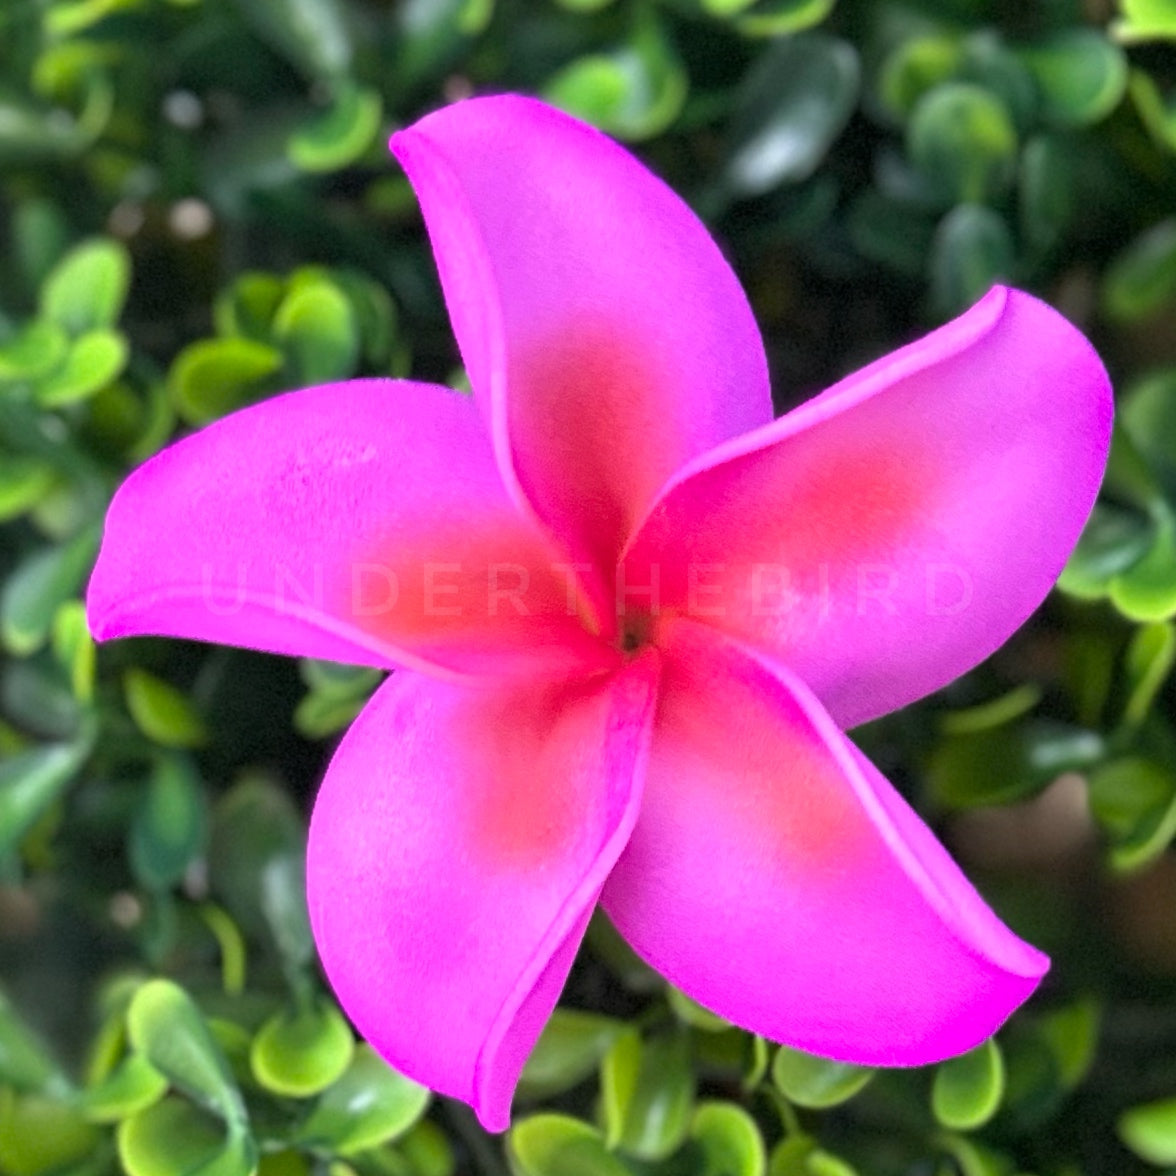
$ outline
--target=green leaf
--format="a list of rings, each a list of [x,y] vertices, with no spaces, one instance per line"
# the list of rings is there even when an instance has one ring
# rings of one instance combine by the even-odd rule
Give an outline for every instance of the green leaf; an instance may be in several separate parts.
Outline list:
[[[1169,622],[1156,622],[1141,627],[1133,637],[1126,654],[1125,666],[1130,692],[1124,711],[1124,722],[1134,728],[1142,724],[1159,692],[1176,664],[1176,627]]]
[[[770,38],[793,34],[811,28],[825,20],[833,10],[836,0],[757,0],[738,15],[735,21],[735,28],[745,36]]]
[[[360,341],[350,302],[339,289],[324,280],[292,289],[276,312],[273,327],[275,341],[285,349],[299,380],[307,384],[323,383],[353,375],[358,360]]]
[[[1102,299],[1105,310],[1112,317],[1121,321],[1133,321],[1147,317],[1162,309],[1176,297],[1176,218],[1169,217],[1152,225],[1132,241],[1115,259],[1107,270],[1102,289]]]
[[[677,119],[687,96],[688,79],[684,68],[653,9],[640,8],[628,38],[611,53],[579,57],[550,78],[543,91],[547,101],[623,139],[640,140],[662,133]]]
[[[136,725],[148,738],[166,747],[189,748],[201,745],[208,738],[205,725],[185,695],[175,687],[143,669],[133,667],[124,675],[124,688],[128,710]]]
[[[511,1129],[507,1142],[509,1159],[514,1176],[631,1176],[630,1172],[608,1149],[599,1132],[587,1123],[564,1115],[541,1114],[520,1121]]]
[[[662,1035],[644,1042],[634,1033],[620,1037],[605,1058],[601,1075],[603,1108],[606,1137],[610,1144],[642,1160],[663,1160],[681,1144],[689,1128],[694,1106],[694,1073],[690,1062],[687,1037],[679,1033]]]
[[[1176,151],[1176,110],[1170,100],[1166,99],[1150,75],[1140,69],[1129,70],[1128,91],[1131,99],[1142,122],[1158,146],[1169,151]]]
[[[712,1101],[698,1104],[690,1130],[691,1138],[701,1150],[703,1161],[700,1176],[765,1176],[767,1162],[763,1139],[754,1119],[738,1105],[727,1102]]]
[[[941,1063],[937,1068],[932,1088],[932,1110],[937,1120],[944,1126],[954,1130],[973,1130],[987,1123],[999,1108],[1005,1089],[1005,1070],[1003,1058],[995,1039],[990,1040],[960,1056]]]
[[[1118,0],[1122,18],[1111,26],[1112,32],[1119,40],[1127,42],[1156,39],[1176,39],[1176,13],[1168,0]]]
[[[1073,222],[1078,211],[1077,178],[1073,142],[1061,135],[1037,135],[1027,142],[1021,155],[1018,179],[1018,207],[1020,228],[1027,242],[1037,250],[1048,251],[1058,246]]]
[[[1127,871],[1139,869],[1151,863],[1165,850],[1176,834],[1176,773],[1169,766],[1136,756],[1128,756],[1099,766],[1088,777],[1091,812],[1112,840],[1111,863],[1116,870]]]
[[[938,315],[948,319],[974,303],[997,282],[1009,280],[1016,264],[1016,253],[1012,234],[1003,217],[993,209],[977,204],[960,204],[944,217],[934,237],[930,261],[931,300]]]
[[[1168,1166],[1176,1164],[1176,1098],[1166,1098],[1129,1109],[1119,1119],[1117,1126],[1119,1137],[1134,1154],[1149,1163],[1159,1166]]]
[[[78,336],[70,347],[63,364],[51,374],[39,380],[36,385],[37,403],[46,408],[57,408],[90,398],[111,384],[122,374],[129,358],[129,343],[120,332],[99,328]]]
[[[0,523],[5,522],[22,514],[41,501],[57,482],[57,474],[54,466],[41,459],[22,455],[0,457]]]
[[[140,4],[142,0],[74,0],[56,4],[44,14],[45,29],[54,37],[68,37],[86,30],[121,10],[132,8]]]
[[[1106,595],[1114,578],[1121,572],[1135,564],[1150,548],[1156,535],[1153,523],[1143,515],[1126,511],[1097,502],[1090,518],[1058,581],[1059,590],[1081,599],[1097,599]]]
[[[354,48],[346,10],[340,0],[237,0],[237,5],[259,35],[279,53],[311,78],[333,79],[346,75],[352,64]]]
[[[365,1043],[355,1049],[353,1058],[343,1075],[323,1093],[308,1117],[295,1133],[295,1139],[300,1145],[328,1149],[341,1156],[349,1156],[398,1138],[418,1122],[430,1100],[429,1091],[391,1068]]]
[[[525,1098],[547,1098],[572,1088],[594,1073],[617,1038],[626,1031],[625,1021],[595,1013],[557,1008],[549,1019],[527,1061],[521,1076],[518,1089],[519,1096]]]
[[[874,1075],[874,1069],[833,1061],[781,1045],[772,1063],[772,1079],[778,1090],[791,1102],[801,1107],[823,1109],[844,1103],[861,1091]]]
[[[7,649],[20,656],[26,656],[41,648],[48,639],[58,607],[77,594],[90,568],[97,548],[98,536],[94,529],[88,528],[67,543],[37,552],[25,559],[9,576],[0,595],[0,633]]]
[[[225,336],[240,335],[261,343],[268,343],[271,338],[273,318],[286,293],[286,283],[274,275],[259,271],[248,271],[239,275],[230,286],[219,294],[214,303],[213,310],[214,321],[218,334]]]
[[[46,745],[8,758],[0,766],[0,860],[18,849],[23,838],[39,819],[63,794],[81,767],[90,750],[88,742],[83,741],[73,744]]]
[[[266,379],[280,370],[283,360],[281,352],[270,346],[245,337],[200,340],[183,349],[175,359],[168,376],[169,392],[176,407],[184,419],[193,424],[204,424],[216,419],[256,398],[264,392]]]
[[[1127,88],[1127,62],[1122,50],[1095,28],[1071,27],[1060,31],[1024,50],[1021,55],[1038,82],[1046,118],[1061,126],[1085,126],[1102,120],[1120,103]]]
[[[1098,1046],[1101,1017],[1099,1004],[1092,998],[1081,998],[1042,1017],[1040,1029],[1056,1060],[1059,1078],[1066,1089],[1074,1089],[1084,1081],[1093,1064]]]
[[[34,319],[14,335],[0,342],[0,382],[35,380],[48,375],[62,363],[68,350],[69,340],[65,330],[56,323],[45,319]]]
[[[93,1123],[114,1123],[145,1110],[159,1101],[167,1091],[168,1081],[143,1056],[133,1054],[126,1057],[118,1068],[100,1083],[86,1091],[80,1104],[86,1119]]]
[[[363,697],[338,697],[328,694],[313,692],[301,699],[294,711],[293,724],[296,731],[306,739],[319,740],[334,734],[348,726],[357,716],[367,700]]]
[[[192,1105],[175,1098],[168,1098],[125,1120],[120,1126],[117,1136],[119,1158],[128,1176],[251,1176],[256,1172],[258,1161],[257,1149],[251,1137],[243,1132],[225,1133],[225,1127]]]
[[[92,700],[96,655],[95,644],[89,630],[84,603],[79,600],[67,601],[58,607],[52,623],[51,638],[54,655],[58,662],[68,674],[71,688],[76,699],[83,704]]]
[[[955,735],[971,734],[991,730],[1011,722],[1025,715],[1035,708],[1042,696],[1042,689],[1038,683],[1026,682],[990,701],[944,715],[941,721],[941,728],[946,734]]]
[[[685,1024],[702,1031],[711,1033],[724,1032],[732,1028],[732,1024],[696,1002],[680,990],[671,985],[667,987],[666,994],[669,1005],[677,1017]]]
[[[45,1047],[25,1025],[8,999],[0,991],[0,1087],[10,1086],[22,1092],[41,1091],[64,1094],[67,1087],[63,1076]],[[3,802],[0,798],[0,815],[3,812]],[[4,772],[6,766],[0,768],[0,780]],[[5,824],[0,816],[0,831]],[[4,850],[0,847],[0,857],[4,857]]]
[[[1176,520],[1166,514],[1158,523],[1150,547],[1140,559],[1114,577],[1109,586],[1109,594],[1112,602],[1125,617],[1138,622],[1162,621],[1176,613]]]
[[[896,120],[906,121],[919,99],[929,90],[953,77],[960,63],[962,53],[958,38],[937,34],[902,38],[884,60],[877,81],[878,98]]]
[[[1002,101],[986,89],[972,83],[946,82],[926,92],[914,108],[907,130],[907,146],[910,157],[925,178],[956,203],[977,204],[1004,193],[1013,178],[1017,151],[1017,136],[1009,112]]]
[[[317,1094],[336,1081],[349,1066],[354,1048],[354,1040],[349,1026],[337,1008],[328,1001],[320,1000],[304,1009],[280,1011],[265,1022],[254,1037],[250,1053],[250,1063],[254,1077],[262,1087],[280,1095],[302,1098]]]
[[[0,1087],[0,1171],[7,1176],[47,1176],[83,1159],[98,1145],[99,1136],[93,1127],[86,1122],[75,1107],[37,1093],[18,1094],[9,1088]]]
[[[150,890],[164,890],[178,883],[192,863],[204,850],[208,834],[208,815],[204,796],[195,767],[188,757],[180,755],[164,755],[158,757],[147,785],[145,800],[137,807],[132,819],[128,839],[129,858],[137,880]]]
[[[329,172],[344,168],[357,161],[374,141],[380,129],[383,113],[382,99],[378,91],[349,82],[338,84],[329,109],[313,121],[293,132],[288,143],[288,153],[291,160],[300,169],[310,172]]]
[[[780,41],[761,57],[739,86],[722,168],[722,182],[730,193],[739,196],[758,196],[781,184],[796,184],[810,177],[817,169],[850,118],[856,104],[861,79],[857,52],[846,42],[819,32]]]
[[[127,297],[131,274],[130,256],[123,244],[108,238],[97,238],[73,248],[52,270],[41,289],[40,306],[42,315],[74,335],[112,328],[119,320]]]
[[[245,1108],[227,1062],[196,1005],[181,987],[169,980],[157,979],[143,984],[132,998],[127,1015],[128,1032],[133,1047],[177,1089],[231,1125],[245,1124]]]

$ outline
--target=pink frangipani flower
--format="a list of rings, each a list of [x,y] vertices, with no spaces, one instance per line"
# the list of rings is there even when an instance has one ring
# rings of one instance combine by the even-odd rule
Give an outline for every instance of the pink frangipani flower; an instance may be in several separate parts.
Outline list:
[[[517,1076],[554,1005],[598,899],[635,951],[702,1005],[766,1037],[850,1063],[907,1065],[936,1061],[981,1043],[1034,990],[1049,962],[1000,923],[912,809],[842,732],[928,694],[988,656],[1029,616],[1050,589],[1094,502],[1107,454],[1112,404],[1106,373],[1085,339],[1048,305],[998,287],[963,316],[773,421],[762,342],[739,284],[700,222],[671,191],[605,136],[533,100],[510,96],[465,101],[428,116],[392,141],[419,196],[474,397],[423,383],[371,378],[290,393],[240,411],[161,452],[130,477],[114,499],[88,600],[96,638],[158,633],[394,669],[340,743],[315,802],[307,856],[312,929],[331,985],[360,1032],[401,1071],[473,1105],[486,1128],[504,1129]]]

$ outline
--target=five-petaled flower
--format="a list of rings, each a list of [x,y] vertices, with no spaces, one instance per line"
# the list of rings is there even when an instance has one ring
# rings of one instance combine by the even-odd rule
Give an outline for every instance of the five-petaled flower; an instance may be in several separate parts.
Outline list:
[[[706,231],[676,196],[608,138],[535,101],[509,96],[465,101],[427,117],[392,140],[422,204],[473,398],[420,382],[368,379],[294,392],[238,412],[162,452],[133,474],[115,497],[88,599],[94,635],[169,634],[394,669],[353,725],[333,758],[312,813],[307,886],[314,933],[329,980],[355,1025],[392,1064],[434,1088],[472,1103],[487,1128],[503,1129],[519,1072],[558,996],[597,899],[639,954],[701,1004],[766,1037],[848,1062],[915,1065],[962,1052],[990,1035],[1039,982],[1048,960],[1000,923],[911,808],[841,732],[934,691],[997,649],[1046,596],[1092,507],[1107,455],[1112,403],[1105,371],[1084,338],[1052,309],[1020,292],[997,287],[965,315],[772,421],[763,347],[741,288]]]

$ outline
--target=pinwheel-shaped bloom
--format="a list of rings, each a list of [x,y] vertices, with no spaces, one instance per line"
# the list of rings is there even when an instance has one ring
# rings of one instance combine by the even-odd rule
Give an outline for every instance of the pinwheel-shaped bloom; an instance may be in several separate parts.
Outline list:
[[[487,1128],[504,1128],[517,1075],[555,1002],[597,900],[640,955],[707,1008],[774,1040],[854,1063],[919,1064],[959,1053],[990,1035],[1039,982],[1048,961],[999,922],[910,807],[841,732],[938,689],[996,649],[1045,597],[1090,511],[1105,462],[1111,412],[1107,376],[1085,339],[1055,312],[1027,295],[998,287],[961,318],[848,378],[779,420],[772,420],[763,345],[737,281],[700,223],[674,194],[609,139],[540,103],[512,96],[465,101],[427,117],[392,141],[422,204],[473,397],[414,381],[362,380],[290,393],[236,413],[162,452],[133,474],[114,500],[88,601],[94,635],[166,634],[395,669],[342,740],[317,798],[310,831],[307,883],[314,934],[330,981],[356,1026],[390,1062],[430,1086],[472,1103]]]

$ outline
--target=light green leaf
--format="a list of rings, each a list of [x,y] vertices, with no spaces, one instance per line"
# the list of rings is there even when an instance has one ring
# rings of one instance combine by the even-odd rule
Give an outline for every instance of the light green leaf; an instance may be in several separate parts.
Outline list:
[[[301,285],[290,292],[276,312],[273,325],[274,340],[287,351],[299,381],[308,384],[324,383],[353,375],[359,354],[360,342],[350,302],[340,290],[325,280]]]
[[[378,91],[346,82],[338,85],[329,109],[313,121],[295,131],[289,139],[288,150],[291,161],[302,170],[312,172],[327,172],[339,170],[357,161],[371,145],[379,132],[383,115],[382,99]]]
[[[44,813],[62,796],[82,765],[89,751],[88,741],[71,744],[47,745],[7,758],[0,768],[0,860],[18,849],[23,838]]]
[[[549,1019],[528,1059],[519,1082],[519,1095],[524,1098],[545,1098],[572,1088],[595,1072],[610,1047],[626,1029],[625,1022],[600,1014],[557,1008]]]
[[[196,1005],[181,987],[170,980],[156,979],[143,984],[132,998],[127,1015],[128,1032],[133,1047],[177,1089],[231,1125],[243,1125],[246,1120],[245,1108],[227,1062]]]
[[[47,1176],[83,1159],[98,1144],[99,1136],[93,1127],[84,1120],[76,1107],[38,1093],[18,1094],[10,1088],[0,1086],[0,1171],[7,1176]]]
[[[43,646],[49,637],[57,609],[78,592],[92,564],[98,541],[97,533],[90,527],[65,544],[37,552],[23,561],[9,576],[0,595],[0,631],[7,649],[21,656],[27,656]]]
[[[690,1136],[702,1152],[703,1164],[700,1176],[765,1176],[767,1161],[763,1138],[755,1121],[747,1112],[734,1103],[712,1101],[698,1104],[690,1130]]]
[[[354,1048],[354,1040],[349,1026],[337,1008],[328,1001],[320,1000],[303,1009],[280,1011],[265,1022],[254,1037],[250,1053],[250,1063],[254,1077],[263,1088],[288,1097],[304,1098],[319,1093],[339,1079],[350,1063]]]
[[[77,337],[71,346],[61,367],[36,383],[36,400],[44,408],[57,408],[90,398],[111,384],[122,374],[129,358],[129,343],[120,332],[100,328],[89,331]]]
[[[64,1077],[45,1047],[26,1026],[4,994],[0,990],[0,1087],[10,1086],[19,1091],[50,1091],[63,1094],[67,1088]],[[0,798],[0,830],[3,829],[3,802]],[[0,767],[0,782],[6,768]],[[0,842],[0,858],[5,855]]]
[[[245,337],[200,340],[183,349],[173,363],[168,376],[169,393],[182,417],[193,424],[204,424],[216,419],[254,399],[265,389],[265,380],[281,368],[283,360],[281,352],[270,346]]]
[[[772,1079],[778,1090],[792,1103],[807,1108],[822,1109],[838,1105],[849,1100],[863,1089],[873,1076],[873,1069],[833,1061],[781,1045],[772,1063]]]
[[[1166,1098],[1129,1109],[1121,1116],[1117,1126],[1120,1139],[1136,1155],[1147,1162],[1159,1166],[1168,1166],[1176,1164],[1176,1098]]]
[[[133,667],[124,675],[124,688],[128,709],[137,727],[149,738],[166,747],[189,748],[201,745],[208,738],[205,725],[185,695],[175,687],[145,670]]]
[[[40,302],[42,315],[74,335],[114,327],[121,315],[129,288],[131,273],[130,255],[122,244],[110,238],[97,238],[73,248],[53,269],[42,286]]]
[[[1126,872],[1142,868],[1156,859],[1168,846],[1176,834],[1176,773],[1167,765],[1137,756],[1127,756],[1101,765],[1088,775],[1091,812],[1112,840],[1111,863],[1115,869]]]
[[[937,1120],[946,1127],[955,1130],[973,1130],[987,1123],[999,1108],[1005,1089],[1005,1068],[1002,1054],[994,1039],[990,1039],[971,1051],[942,1063],[937,1068],[932,1089],[932,1110]]]
[[[39,318],[30,322],[12,336],[0,342],[0,382],[35,380],[48,375],[62,363],[68,350],[69,340],[65,330],[55,322]]]
[[[0,522],[5,522],[24,513],[39,502],[50,491],[57,481],[57,474],[53,466],[42,459],[22,455],[0,457]]]
[[[95,1123],[110,1123],[117,1122],[152,1106],[162,1098],[168,1087],[167,1079],[141,1055],[134,1054],[126,1057],[118,1068],[103,1081],[85,1092],[81,1104],[86,1120]]]
[[[1022,56],[1038,83],[1046,117],[1061,126],[1085,126],[1102,120],[1120,103],[1127,88],[1127,62],[1122,50],[1097,29],[1086,27],[1071,27],[1054,33],[1023,51]]]
[[[427,1107],[430,1097],[428,1090],[393,1070],[365,1043],[355,1049],[351,1063],[341,1077],[322,1094],[307,1119],[296,1131],[295,1138],[300,1145],[327,1148],[339,1155],[349,1156],[400,1137],[416,1123]]]
[[[128,1176],[251,1176],[256,1172],[258,1161],[257,1149],[251,1137],[243,1131],[225,1133],[225,1127],[195,1107],[176,1098],[168,1098],[123,1121],[117,1135],[119,1158]]]
[[[514,1176],[631,1176],[630,1172],[608,1149],[599,1132],[587,1123],[564,1115],[543,1114],[522,1120],[515,1125],[508,1136],[508,1155]]]

